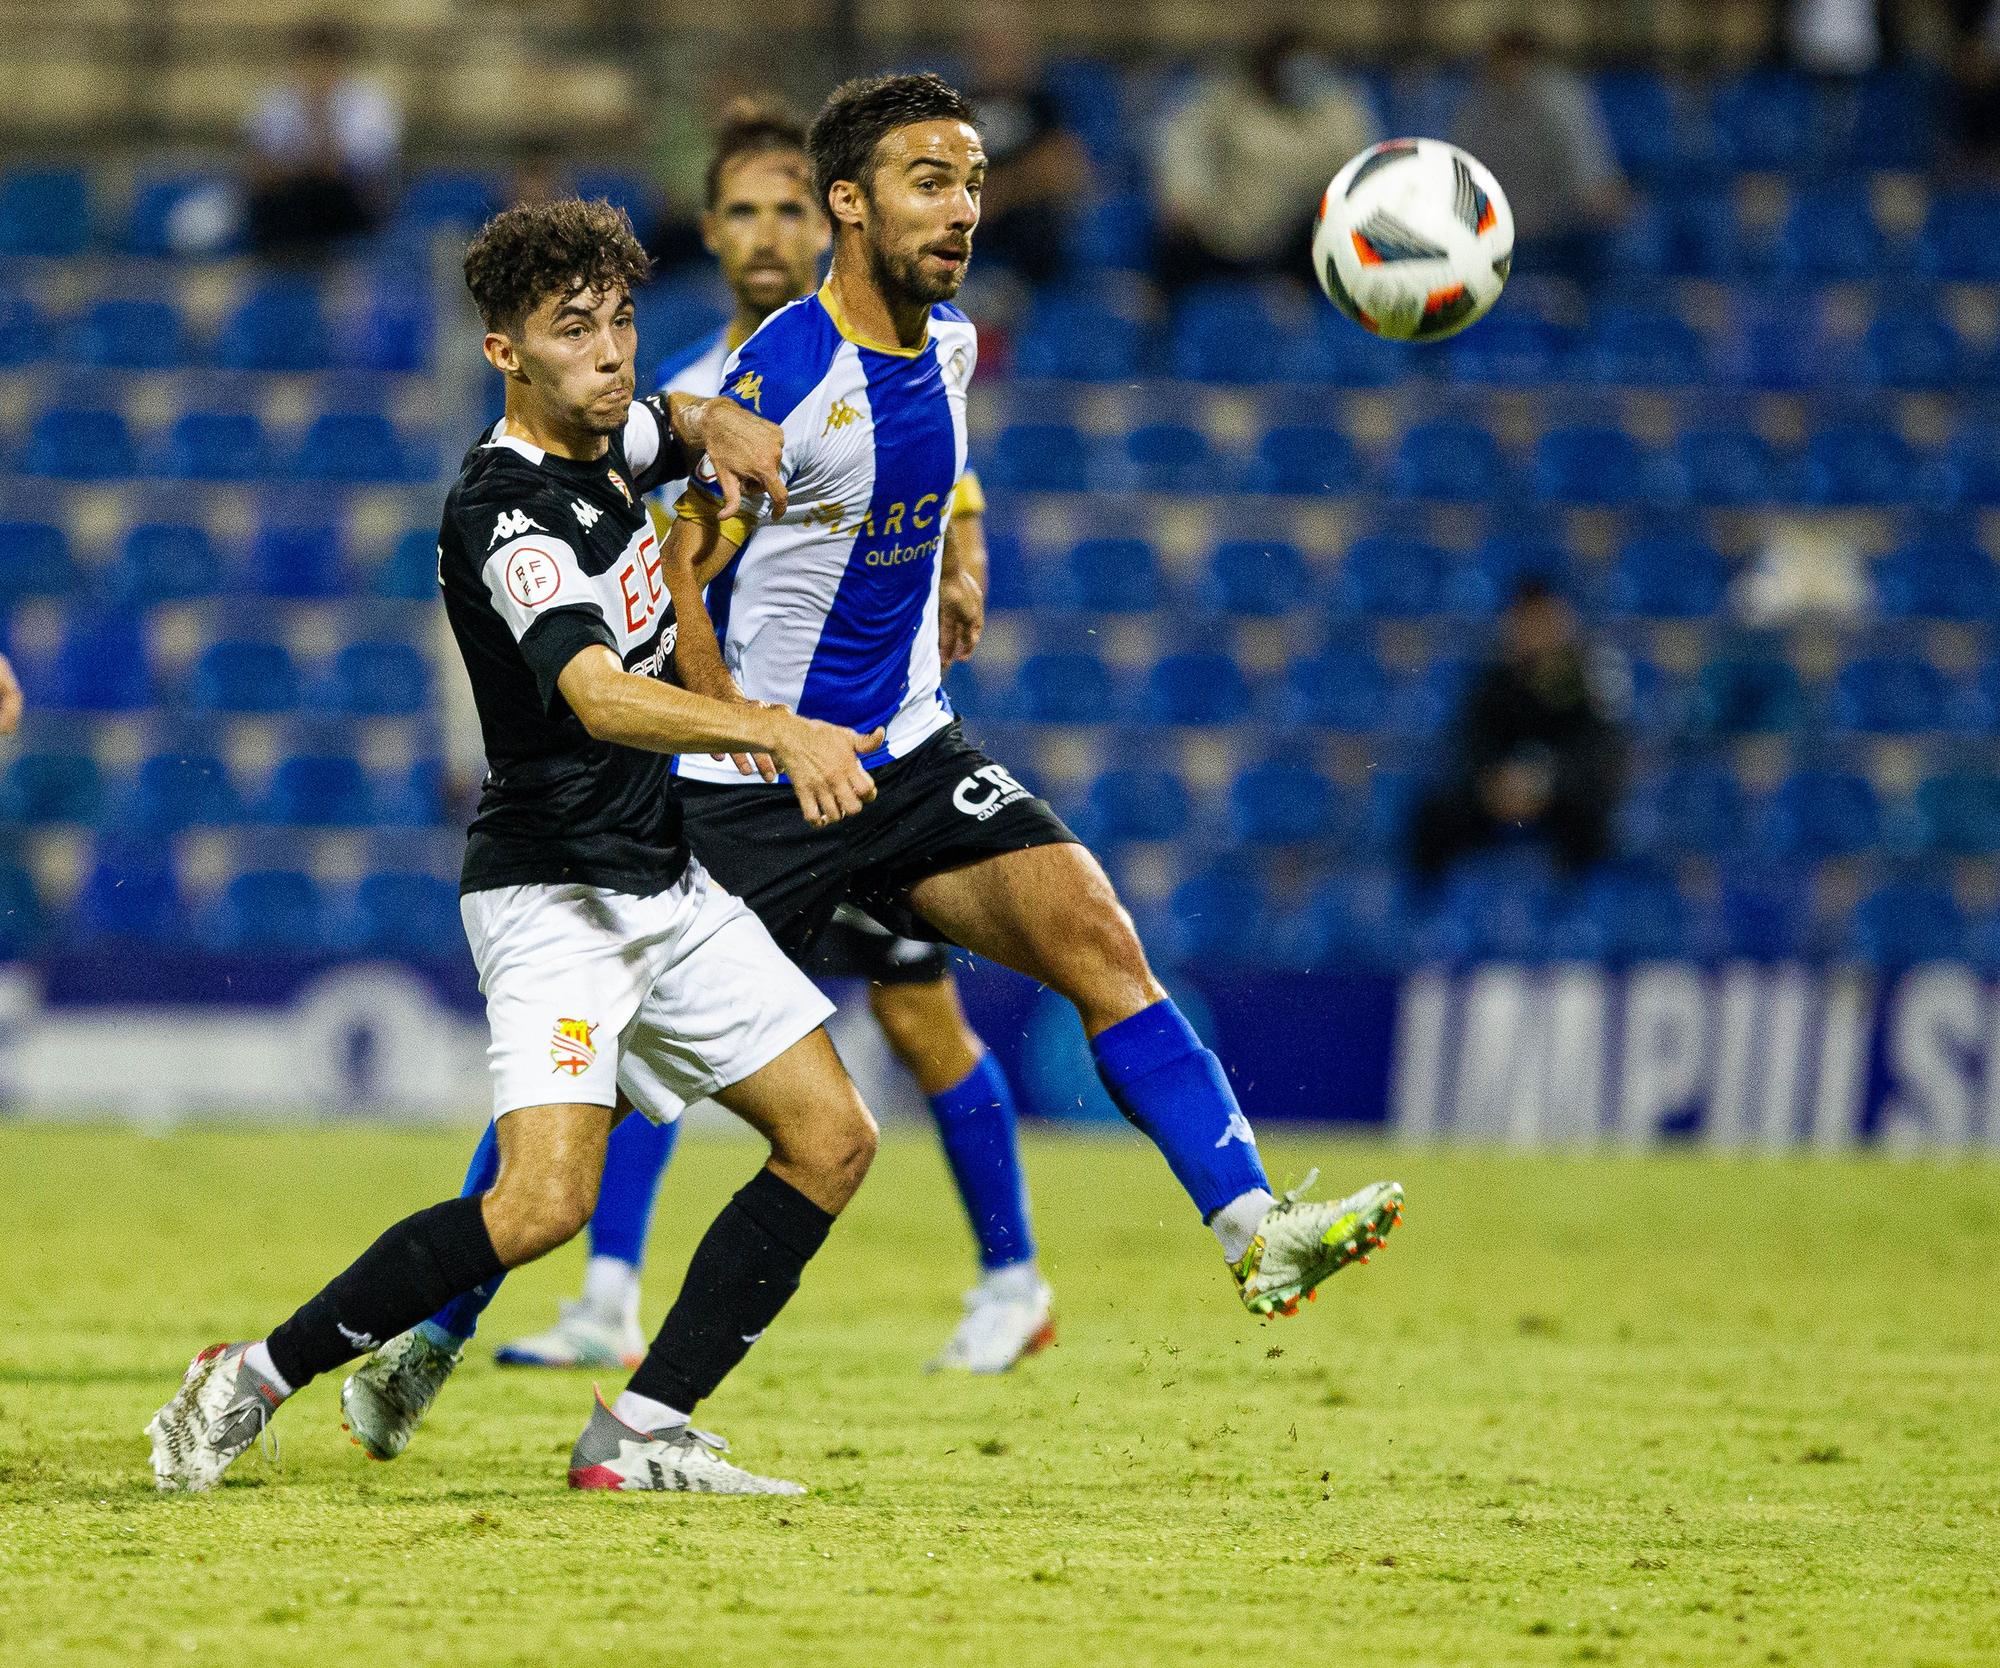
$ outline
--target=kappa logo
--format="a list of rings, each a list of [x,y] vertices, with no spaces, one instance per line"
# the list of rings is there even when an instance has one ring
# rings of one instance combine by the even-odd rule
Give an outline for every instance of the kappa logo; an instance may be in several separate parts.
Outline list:
[[[551,1054],[555,1070],[575,1077],[580,1075],[595,1062],[594,1023],[578,1019],[558,1018],[553,1029]]]
[[[1245,1115],[1239,1110],[1231,1114],[1225,1129],[1214,1145],[1216,1149],[1224,1148],[1234,1140],[1254,1148],[1256,1144],[1254,1133]]]
[[[1029,791],[1002,765],[988,763],[960,781],[953,793],[953,804],[959,811],[980,821],[986,820],[1007,806],[1029,797]]]
[[[515,510],[503,512],[497,521],[489,545],[489,551],[504,540],[522,536],[531,531],[546,531],[523,511]]]
[[[576,498],[572,505],[573,512],[581,528],[588,532],[602,516],[602,510],[580,498]]]
[[[745,370],[730,388],[731,396],[761,414],[761,396],[763,380],[762,375]]]
[[[845,512],[841,503],[825,502],[816,506],[806,515],[805,520],[808,525],[825,526],[832,534],[838,534],[842,529]]]
[[[837,399],[829,409],[822,432],[822,436],[837,429],[842,429],[860,421],[860,414],[857,409],[843,399]]]

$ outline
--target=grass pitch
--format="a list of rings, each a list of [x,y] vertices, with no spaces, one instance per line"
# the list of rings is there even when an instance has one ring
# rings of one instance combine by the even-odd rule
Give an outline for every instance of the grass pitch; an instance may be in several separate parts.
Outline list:
[[[936,1151],[917,1133],[895,1137],[792,1308],[702,1415],[751,1466],[811,1483],[804,1501],[575,1496],[563,1488],[564,1457],[587,1408],[588,1377],[466,1367],[402,1461],[367,1464],[338,1428],[336,1377],[317,1383],[281,1414],[282,1465],[249,1455],[211,1497],[155,1496],[140,1428],[200,1344],[265,1330],[395,1215],[451,1190],[470,1140],[376,1132],[135,1134],[0,1127],[0,1660],[9,1664],[173,1662],[641,1663],[1318,1664],[1990,1663],[2000,1658],[2000,1203],[1994,1170],[1861,1162],[1497,1156],[1272,1139],[1274,1175],[1320,1163],[1333,1186],[1394,1173],[1409,1185],[1410,1221],[1369,1268],[1343,1272],[1297,1320],[1253,1323],[1158,1159],[1135,1139],[1035,1138],[1027,1155],[1062,1343],[1005,1380],[924,1379],[917,1369],[952,1324],[970,1256]],[[757,1159],[742,1140],[689,1139],[662,1197],[648,1307],[661,1310],[700,1228]],[[509,1281],[483,1339],[541,1326],[578,1275],[574,1248]]]

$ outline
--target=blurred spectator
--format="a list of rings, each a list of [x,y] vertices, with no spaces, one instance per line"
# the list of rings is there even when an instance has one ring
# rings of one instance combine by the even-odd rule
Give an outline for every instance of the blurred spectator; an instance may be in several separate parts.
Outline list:
[[[1838,77],[1858,76],[1876,67],[1884,54],[1883,0],[1790,0],[1784,29],[1792,59],[1803,68],[1819,74]]]
[[[1421,877],[1435,880],[1460,856],[1520,834],[1546,842],[1563,869],[1580,872],[1607,854],[1621,784],[1624,743],[1570,605],[1538,580],[1520,585],[1500,618],[1498,654],[1477,671],[1452,722],[1445,776],[1417,805],[1409,836],[1410,862]]]
[[[246,131],[252,154],[246,228],[251,247],[263,253],[299,251],[375,229],[390,208],[402,136],[402,114],[385,88],[354,70],[354,42],[345,28],[330,23],[309,27],[299,38],[294,78],[262,95]]]
[[[1993,0],[1953,0],[1951,7],[1954,41],[1951,60],[1957,107],[1955,142],[1961,161],[1989,171],[2000,165],[2000,4]]]
[[[1303,280],[1311,270],[1312,214],[1327,183],[1346,161],[1375,138],[1374,122],[1361,92],[1332,71],[1322,54],[1294,27],[1283,27],[1260,39],[1237,67],[1212,72],[1162,127],[1156,172],[1162,235],[1158,276],[1170,289],[1206,279],[1284,274]]]
[[[969,91],[989,165],[976,244],[983,261],[1004,265],[1035,285],[1060,277],[1066,259],[1068,226],[1073,207],[1090,184],[1090,163],[1075,136],[1063,127],[1058,103],[1046,85],[1031,17],[1023,8],[1003,7],[982,13],[980,29],[968,46],[969,61],[977,66]]]
[[[660,101],[659,123],[653,137],[652,174],[659,196],[650,224],[637,226],[642,240],[657,264],[660,277],[691,267],[707,273],[711,259],[700,227],[707,200],[707,176],[717,133],[725,124],[732,106],[785,106],[769,84],[746,71],[726,67],[709,74],[685,67],[681,86]]]
[[[1553,59],[1529,33],[1514,30],[1495,39],[1453,123],[1450,138],[1485,163],[1505,190],[1517,227],[1514,271],[1552,274],[1588,284],[1601,272],[1608,242],[1625,208],[1625,183],[1617,165],[1604,119],[1588,82]]]
[[[535,141],[525,146],[516,156],[506,190],[506,200],[510,206],[546,202],[573,193],[573,184],[562,164],[558,148],[548,141]]]

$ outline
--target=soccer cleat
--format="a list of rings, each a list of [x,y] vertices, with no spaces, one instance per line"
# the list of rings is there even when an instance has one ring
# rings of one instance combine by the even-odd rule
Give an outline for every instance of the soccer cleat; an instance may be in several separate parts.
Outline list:
[[[1001,1373],[1052,1344],[1055,1337],[1051,1288],[1027,1265],[1028,1279],[1012,1278],[1014,1269],[997,1271],[964,1296],[965,1313],[944,1349],[928,1363],[926,1371],[955,1370],[988,1374]]]
[[[164,1492],[201,1492],[214,1486],[231,1463],[257,1441],[284,1397],[275,1385],[245,1362],[248,1343],[215,1344],[194,1357],[172,1399],[156,1413],[144,1429],[152,1441],[151,1462],[158,1488]]]
[[[573,1448],[567,1477],[572,1489],[615,1491],[687,1492],[739,1495],[804,1495],[807,1491],[801,1484],[755,1475],[723,1458],[729,1446],[723,1439],[683,1424],[652,1433],[635,1429],[616,1417],[597,1394],[592,1416]]]
[[[612,1323],[584,1301],[561,1301],[557,1323],[543,1332],[501,1346],[495,1353],[495,1362],[502,1366],[624,1368],[635,1369],[646,1352],[646,1341],[634,1316]]]
[[[355,1443],[374,1459],[386,1461],[401,1455],[438,1392],[462,1358],[463,1348],[444,1348],[421,1327],[403,1333],[376,1349],[341,1386],[343,1425]]]
[[[1317,1177],[1316,1170],[1266,1212],[1244,1257],[1231,1266],[1246,1308],[1259,1316],[1296,1314],[1300,1299],[1312,1299],[1318,1285],[1352,1261],[1364,1262],[1402,1218],[1403,1188],[1397,1182],[1377,1182],[1337,1202],[1308,1202],[1301,1197]]]

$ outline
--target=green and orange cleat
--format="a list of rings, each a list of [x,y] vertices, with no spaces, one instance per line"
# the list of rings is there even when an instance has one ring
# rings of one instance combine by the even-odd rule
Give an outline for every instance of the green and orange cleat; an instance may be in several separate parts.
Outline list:
[[[1267,1211],[1246,1253],[1231,1268],[1245,1306],[1256,1316],[1295,1315],[1302,1300],[1312,1300],[1320,1284],[1351,1262],[1365,1263],[1403,1216],[1403,1190],[1400,1182],[1376,1182],[1339,1201],[1310,1203],[1301,1197],[1318,1176],[1315,1170]]]

